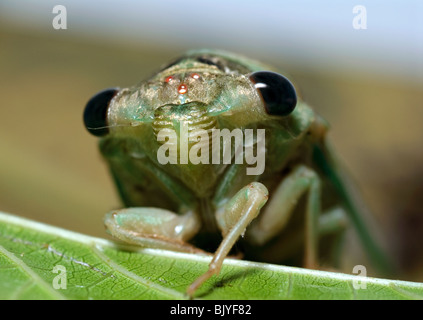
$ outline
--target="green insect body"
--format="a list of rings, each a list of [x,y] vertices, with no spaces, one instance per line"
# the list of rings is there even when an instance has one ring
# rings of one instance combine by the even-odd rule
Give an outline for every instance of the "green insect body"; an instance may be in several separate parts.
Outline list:
[[[100,137],[100,149],[109,166],[126,209],[117,210],[106,214],[105,225],[110,233],[121,240],[141,246],[204,254],[204,249],[215,251],[209,269],[188,288],[187,292],[191,297],[202,283],[219,272],[224,260],[234,247],[241,248],[245,258],[300,265],[310,268],[332,265],[338,260],[342,236],[347,225],[353,225],[374,263],[381,267],[386,266],[385,258],[373,241],[352,199],[326,140],[327,123],[307,105],[297,98],[294,87],[286,78],[274,72],[271,67],[233,54],[202,50],[189,52],[147,80],[131,88],[106,90],[93,97],[88,103],[84,115],[85,125],[91,133]],[[226,144],[222,142],[223,136],[215,135],[224,131],[232,134]],[[234,131],[241,135],[241,144],[237,143]],[[230,155],[223,161],[225,152]],[[249,162],[246,151],[250,151]]]

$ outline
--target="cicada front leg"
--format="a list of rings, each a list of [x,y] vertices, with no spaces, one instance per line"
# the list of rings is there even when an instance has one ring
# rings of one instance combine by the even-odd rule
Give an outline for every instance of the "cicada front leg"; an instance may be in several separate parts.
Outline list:
[[[220,245],[214,254],[208,270],[191,284],[187,290],[187,294],[192,297],[196,290],[207,280],[214,275],[219,273],[224,260],[240,236],[243,235],[253,219],[255,219],[266,202],[268,198],[268,189],[262,184],[257,182],[253,182],[243,188],[231,199],[217,210],[216,218],[223,235],[223,239]]]
[[[156,208],[141,207],[139,208],[130,208],[113,211],[108,213],[104,219],[105,225],[109,233],[113,236],[123,241],[143,247],[173,250],[182,252],[199,253],[203,251],[187,243],[198,231],[200,226],[197,215],[190,211],[184,214],[179,215],[168,210]]]

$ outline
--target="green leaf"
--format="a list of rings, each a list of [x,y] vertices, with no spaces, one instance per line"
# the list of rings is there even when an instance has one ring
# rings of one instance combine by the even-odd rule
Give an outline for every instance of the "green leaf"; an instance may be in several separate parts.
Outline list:
[[[143,249],[120,245],[111,241],[88,236],[6,214],[0,212],[0,299],[186,299],[185,292],[188,285],[207,269],[211,257],[198,255],[177,253],[165,250]],[[219,276],[211,278],[198,291],[195,297],[205,299],[419,299],[423,297],[423,284],[410,282],[370,278],[361,278],[357,276],[237,260],[227,258]],[[354,282],[359,280],[366,284],[366,289],[354,289]]]

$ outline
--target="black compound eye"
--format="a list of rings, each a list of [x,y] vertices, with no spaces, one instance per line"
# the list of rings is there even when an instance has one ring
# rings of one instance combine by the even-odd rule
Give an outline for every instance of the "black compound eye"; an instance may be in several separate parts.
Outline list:
[[[98,93],[89,100],[85,108],[83,117],[85,126],[88,131],[92,134],[96,136],[102,136],[106,135],[109,131],[107,127],[107,116],[109,104],[112,99],[116,94],[119,90],[114,88],[112,89],[107,89]]]
[[[277,73],[266,71],[261,71],[259,72],[255,72],[250,75],[250,80],[254,83],[256,88],[260,94],[265,105],[266,111],[269,115],[280,116],[285,116],[290,114],[295,108],[297,101],[297,97],[295,89],[291,82],[283,76]]]

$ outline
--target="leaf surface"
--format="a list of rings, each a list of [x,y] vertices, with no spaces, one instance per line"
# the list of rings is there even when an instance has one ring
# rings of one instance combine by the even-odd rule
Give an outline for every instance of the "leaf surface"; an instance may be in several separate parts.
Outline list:
[[[150,249],[142,249],[123,245],[107,240],[84,235],[0,212],[0,299],[187,299],[185,291],[189,284],[207,269],[211,256],[177,253],[171,251]],[[231,259],[226,259],[220,274],[206,282],[196,293],[196,298],[207,299],[418,299],[423,298],[423,284],[411,282],[362,277],[337,273],[311,270]],[[354,289],[354,282],[366,284],[366,289]]]

